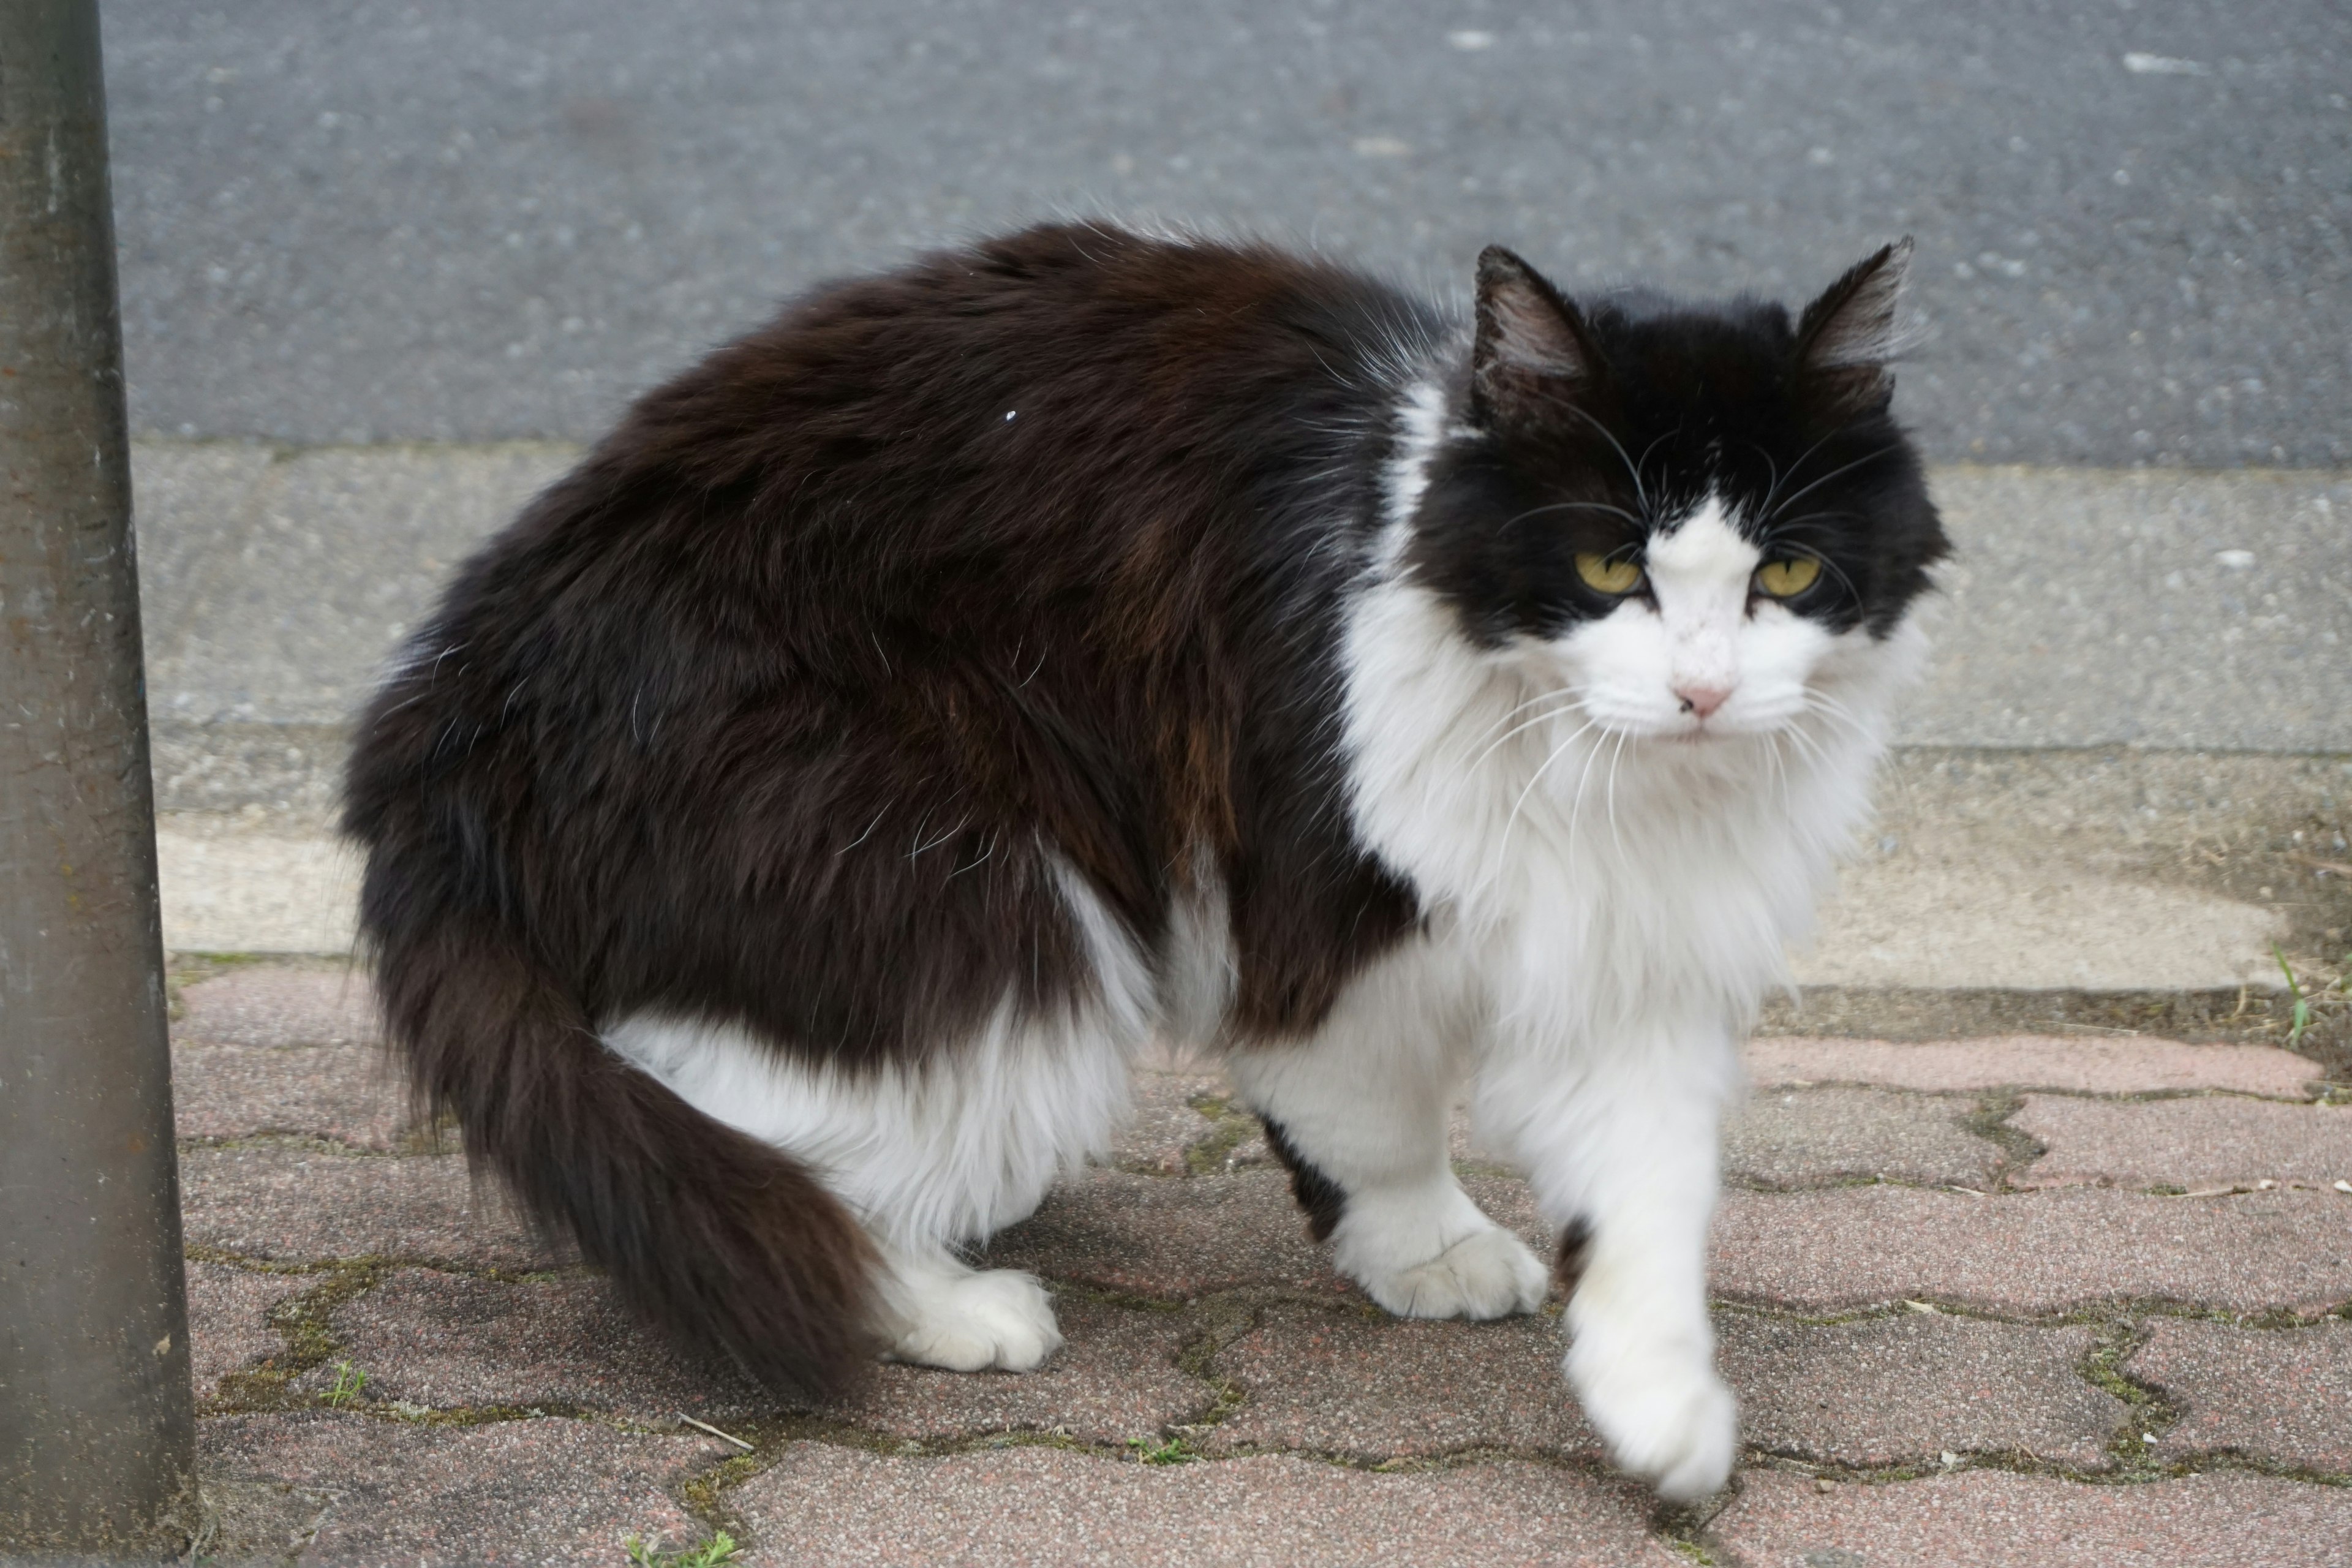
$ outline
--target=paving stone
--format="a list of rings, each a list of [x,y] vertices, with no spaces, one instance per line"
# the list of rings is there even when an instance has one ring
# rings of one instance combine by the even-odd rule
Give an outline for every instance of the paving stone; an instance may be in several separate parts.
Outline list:
[[[1556,1315],[1539,1314],[1482,1323],[1394,1320],[1376,1311],[1279,1304],[1267,1308],[1261,1325],[1214,1357],[1214,1371],[1240,1384],[1247,1402],[1203,1439],[1208,1452],[1229,1453],[1255,1448],[1296,1449],[1368,1459],[1426,1457],[1475,1448],[1597,1456],[1601,1447],[1561,1377],[1562,1330]]]
[[[530,1234],[493,1185],[476,1192],[459,1156],[349,1156],[265,1146],[183,1152],[180,1161],[184,1227],[187,1244],[274,1261],[311,1261],[371,1255],[515,1271],[558,1267],[565,1258]]]
[[[2092,1342],[2088,1328],[2032,1329],[1920,1314],[1827,1326],[1730,1312],[1717,1314],[1721,1367],[1741,1399],[1744,1440],[1770,1451],[1869,1467],[1955,1452],[2019,1452],[2084,1467],[2103,1463],[2105,1441],[2127,1407],[2082,1380],[2075,1370]],[[1481,1324],[1407,1321],[1280,1304],[1267,1310],[1263,1325],[1216,1356],[1215,1371],[1240,1383],[1247,1402],[1204,1439],[1211,1453],[1286,1447],[1368,1459],[1427,1457],[1478,1447],[1594,1457],[1601,1447],[1561,1379],[1561,1326],[1549,1315]]]
[[[1833,1324],[1806,1323],[1733,1311],[1717,1315],[1720,1366],[1741,1400],[1743,1439],[1768,1451],[1864,1468],[1934,1458],[1944,1452],[2029,1455],[2081,1468],[2104,1467],[2105,1441],[2129,1410],[2124,1402],[2085,1382],[2077,1370],[2093,1343],[2088,1327],[2035,1328],[1919,1313]]]
[[[787,1405],[728,1366],[695,1364],[625,1310],[601,1279],[501,1282],[420,1269],[401,1271],[336,1310],[333,1327],[350,1359],[369,1375],[368,1397],[437,1407],[572,1408],[616,1412],[650,1424],[672,1422],[682,1413],[715,1422],[780,1415]],[[1124,1309],[1068,1296],[1055,1304],[1067,1343],[1043,1369],[1031,1374],[960,1374],[908,1366],[879,1365],[867,1385],[827,1414],[900,1437],[924,1439],[1007,1431],[1063,1429],[1082,1439],[1116,1443],[1188,1420],[1212,1401],[1212,1392],[1174,1365],[1191,1325],[1180,1313]],[[331,1367],[308,1373],[305,1385],[328,1386]]]
[[[1031,1218],[994,1237],[982,1260],[986,1266],[1021,1268],[1046,1277],[1164,1299],[1182,1299],[1240,1286],[1278,1285],[1336,1293],[1349,1289],[1308,1237],[1284,1175],[1267,1171],[1175,1181],[1097,1168],[1057,1184]]]
[[[659,1334],[627,1310],[600,1277],[509,1282],[420,1269],[402,1269],[336,1309],[331,1321],[342,1354],[368,1374],[367,1397],[433,1407],[577,1408],[617,1412],[648,1423],[674,1421],[680,1412],[712,1420],[775,1413],[780,1403],[730,1366],[694,1364],[676,1353]],[[305,1375],[302,1385],[323,1388],[332,1382],[333,1369],[322,1366]]]
[[[2126,1373],[2159,1387],[2185,1411],[2179,1423],[2160,1436],[2155,1451],[2166,1459],[2217,1450],[2242,1453],[2283,1465],[2326,1472],[2352,1472],[2352,1322],[2332,1317],[2308,1328],[2254,1330],[2211,1322],[2158,1318],[2151,1325],[2148,1342],[2125,1363]]]
[[[623,1561],[623,1541],[633,1533],[685,1544],[704,1532],[668,1494],[670,1486],[733,1451],[714,1439],[625,1434],[593,1422],[537,1418],[467,1426],[416,1426],[347,1414],[314,1412],[289,1415],[216,1417],[200,1423],[200,1447],[206,1477],[289,1485],[330,1499],[322,1523],[299,1561],[306,1565],[446,1563],[589,1564],[608,1568]]]
[[[189,1327],[195,1397],[201,1402],[215,1396],[222,1376],[251,1366],[283,1351],[284,1340],[267,1320],[269,1310],[287,1298],[313,1287],[319,1281],[310,1276],[261,1273],[201,1260],[186,1263]]]
[[[396,1146],[411,1121],[405,1089],[395,1081],[378,1045],[370,1044],[273,1047],[176,1042],[172,1050],[173,1101],[177,1135],[184,1139],[231,1139],[274,1132],[328,1138],[358,1148],[388,1150]]]
[[[2017,1036],[1985,1038],[1911,1042],[1790,1037],[1754,1038],[1744,1051],[1751,1078],[1759,1086],[1856,1083],[1934,1091],[2021,1088],[2101,1093],[2130,1093],[2178,1089],[2219,1089],[2290,1099],[2306,1098],[2320,1071],[2311,1060],[2272,1047],[2188,1044],[2158,1039]]]
[[[929,1368],[882,1365],[870,1384],[830,1413],[903,1439],[932,1439],[986,1433],[1059,1430],[1082,1440],[1117,1444],[1195,1419],[1215,1402],[1213,1390],[1178,1369],[1176,1359],[1197,1328],[1186,1313],[1112,1306],[1065,1293],[1055,1303],[1066,1343],[1044,1367],[1034,1373],[963,1374]]]
[[[2198,1200],[2084,1187],[1983,1198],[1886,1184],[1786,1194],[1728,1191],[1716,1218],[1710,1282],[1718,1295],[1823,1310],[1913,1298],[1948,1301],[2023,1316],[2120,1299],[2156,1298],[2238,1310],[2287,1308],[2310,1313],[2352,1300],[2352,1210],[2341,1194],[2285,1190]]]
[[[1829,1088],[1759,1091],[1726,1126],[1723,1164],[1728,1178],[1775,1187],[1792,1187],[1859,1178],[1884,1177],[1919,1182],[1983,1186],[1990,1183],[2003,1155],[2000,1146],[1962,1128],[1956,1119],[1973,1109],[1972,1102],[1880,1089]]]
[[[2269,1179],[2326,1186],[2352,1177],[2352,1106],[2288,1104],[2221,1096],[2121,1102],[2056,1096],[2032,1096],[2008,1123],[2044,1144],[2048,1152],[2011,1177],[2021,1187],[2097,1183],[2136,1187],[2167,1184],[2196,1189]],[[2352,1205],[2347,1205],[2345,1223],[2352,1225]]]
[[[1978,1468],[1910,1482],[1837,1485],[1823,1492],[1807,1477],[1770,1471],[1748,1471],[1735,1498],[1707,1531],[1746,1568],[2309,1568],[2352,1560],[2352,1490],[2226,1470],[2135,1486],[2100,1485]]]
[[[179,995],[182,1016],[171,1027],[174,1039],[274,1047],[376,1043],[381,1037],[373,994],[365,972],[355,967],[272,964],[239,965],[184,986]]]
[[[1352,1288],[1330,1269],[1325,1249],[1311,1242],[1284,1173],[1270,1169],[1174,1181],[1106,1169],[1091,1169],[1055,1186],[1034,1216],[995,1237],[982,1260],[986,1266],[1021,1268],[1054,1279],[1163,1299],[1187,1299],[1217,1290],[1253,1286],[1282,1286],[1339,1294]],[[1525,1184],[1508,1177],[1475,1176],[1464,1180],[1465,1188],[1496,1221],[1516,1230],[1542,1254],[1549,1238]]]
[[[1133,1077],[1133,1116],[1116,1136],[1108,1163],[1123,1170],[1166,1176],[1188,1175],[1187,1151],[1215,1130],[1215,1122],[1191,1106],[1191,1100],[1205,1094],[1231,1094],[1231,1089],[1222,1077],[1211,1074],[1139,1070]]]
[[[1629,1484],[1528,1463],[1500,1462],[1420,1474],[1374,1474],[1281,1456],[1157,1467],[1045,1447],[1021,1447],[932,1458],[891,1458],[865,1451],[805,1443],[790,1446],[779,1464],[728,1493],[728,1501],[758,1533],[745,1568],[841,1564],[1129,1565],[1181,1563],[1191,1568],[1314,1563],[1319,1568],[1408,1563],[1425,1568],[1513,1563],[1664,1568],[1683,1561],[1645,1531],[1646,1503]]]

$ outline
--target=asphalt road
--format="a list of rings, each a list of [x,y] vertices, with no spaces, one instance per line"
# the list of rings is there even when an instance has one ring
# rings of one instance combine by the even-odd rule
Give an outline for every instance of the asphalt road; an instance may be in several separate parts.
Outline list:
[[[629,395],[819,278],[887,262],[914,247],[1060,211],[1145,215],[1307,241],[1431,288],[1457,289],[1482,243],[1510,241],[1571,288],[1636,279],[1689,290],[1806,293],[1883,237],[1915,233],[1931,342],[1903,376],[1902,405],[1937,458],[2083,464],[2343,465],[2352,457],[2352,9],[2341,0],[1799,3],[1795,0],[1600,0],[1574,5],[1118,0],[1073,6],[915,0],[435,0],[413,5],[341,0],[109,0],[105,12],[132,421],[144,433],[319,442],[594,436]]]

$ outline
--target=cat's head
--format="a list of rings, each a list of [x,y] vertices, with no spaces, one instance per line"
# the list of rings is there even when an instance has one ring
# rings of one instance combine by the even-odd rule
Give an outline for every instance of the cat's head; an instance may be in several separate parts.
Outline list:
[[[1900,625],[1948,545],[1915,452],[1889,414],[1901,288],[1911,248],[1906,240],[1857,264],[1793,321],[1780,304],[1750,299],[1696,305],[1634,292],[1573,303],[1511,252],[1493,247],[1480,258],[1473,355],[1444,428],[1423,431],[1428,464],[1406,557],[1413,574],[1456,610],[1465,637],[1497,657],[1533,661],[1538,678],[1571,690],[1601,730],[1640,737],[1686,738],[1770,732],[1796,720],[1842,668],[1868,663]]]

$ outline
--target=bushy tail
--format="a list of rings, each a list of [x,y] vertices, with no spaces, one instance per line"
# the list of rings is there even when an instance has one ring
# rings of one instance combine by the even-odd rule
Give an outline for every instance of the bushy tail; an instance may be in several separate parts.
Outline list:
[[[504,935],[457,919],[425,935],[383,942],[377,955],[378,981],[394,1041],[406,1052],[416,1089],[432,1110],[455,1115],[470,1157],[501,1174],[537,1224],[576,1239],[583,1258],[607,1270],[627,1302],[688,1348],[721,1352],[778,1391],[821,1400],[872,1363],[871,1311],[877,1262],[873,1244],[845,1208],[798,1163],[774,1148],[711,1120],[604,1047],[576,1003]]]

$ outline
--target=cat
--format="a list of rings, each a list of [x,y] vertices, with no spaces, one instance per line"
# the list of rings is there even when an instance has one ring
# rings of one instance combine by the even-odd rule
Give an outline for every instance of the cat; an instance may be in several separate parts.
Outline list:
[[[1803,310],[1618,292],[1574,303],[1508,249],[1484,252],[1466,314],[1276,247],[1069,223],[1031,228],[819,289],[637,403],[614,432],[463,568],[357,725],[342,824],[366,857],[361,916],[392,1038],[426,1105],[655,1324],[797,1396],[825,1397],[878,1354],[953,1369],[1032,1369],[1061,1343],[1048,1294],[1031,1275],[971,1268],[961,1250],[1022,1218],[1118,1125],[1132,1058],[1158,1039],[1192,1042],[1221,1058],[1339,1269],[1391,1313],[1485,1319],[1538,1310],[1555,1279],[1567,1289],[1565,1374],[1619,1465],[1677,1500],[1718,1488],[1737,1456],[1736,1403],[1715,1370],[1704,1283],[1720,1114],[1740,1083],[1735,1048],[1863,814],[1894,701],[1922,660],[1912,609],[1948,545],[1915,451],[1889,412],[1908,241],[1878,250]],[[1465,1088],[1485,1140],[1518,1162],[1560,1244],[1554,1268],[1478,1210],[1448,1165],[1448,1110]]]

